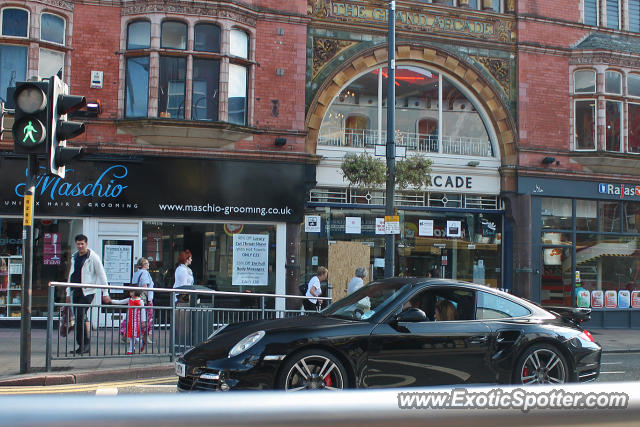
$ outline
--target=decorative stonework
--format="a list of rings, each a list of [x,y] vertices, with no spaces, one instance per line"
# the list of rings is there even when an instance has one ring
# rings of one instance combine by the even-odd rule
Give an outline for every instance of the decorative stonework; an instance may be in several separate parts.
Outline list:
[[[515,38],[514,23],[509,21],[496,21],[495,27],[496,29],[497,40],[504,43],[511,43],[515,42]]]
[[[39,3],[49,6],[62,9],[69,11],[73,11],[74,9],[74,3],[69,1],[59,0],[40,0]]]
[[[246,24],[248,26],[255,27],[257,22],[256,18],[250,12],[230,9],[225,7],[195,3],[184,4],[159,2],[135,2],[134,4],[124,7],[122,11],[123,16],[156,13],[198,16],[223,19],[227,19]]]
[[[322,18],[326,18],[329,16],[331,8],[331,0],[308,0],[308,7],[307,9],[308,15],[317,17]]]
[[[615,66],[635,68],[640,68],[640,59],[631,57],[623,57],[615,54],[607,53],[598,53],[596,54],[569,58],[569,65],[600,65]]]
[[[446,71],[465,83],[467,87],[485,108],[497,135],[498,143],[503,161],[508,164],[515,161],[517,157],[515,148],[516,138],[515,124],[501,100],[494,87],[479,73],[470,65],[443,51],[432,48],[407,45],[397,45],[396,61],[409,60],[415,63],[422,63],[432,69]],[[323,118],[332,101],[343,88],[344,84],[362,73],[365,69],[379,65],[387,64],[387,49],[383,47],[376,47],[342,64],[332,75],[325,79],[309,106],[306,122],[307,127],[306,152],[311,154],[316,152],[318,135]],[[508,68],[505,64],[497,64],[503,60],[488,58],[499,62],[493,67],[503,75]]]
[[[503,89],[509,98],[510,93],[510,70],[509,61],[506,59],[502,59],[478,56],[474,56],[473,58],[484,66],[491,75],[493,76]]]
[[[316,38],[313,42],[313,76],[315,77],[319,70],[340,52],[350,46],[354,45],[355,42],[331,39],[320,39]]]

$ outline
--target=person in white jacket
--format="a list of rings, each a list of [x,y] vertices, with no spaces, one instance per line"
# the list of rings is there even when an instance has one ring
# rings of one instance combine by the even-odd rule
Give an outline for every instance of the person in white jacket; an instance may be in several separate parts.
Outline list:
[[[72,256],[72,262],[69,274],[68,282],[89,284],[108,285],[107,278],[100,257],[93,251],[88,248],[88,239],[84,234],[80,234],[75,237],[75,241],[77,250]],[[88,307],[77,307],[75,310],[75,334],[78,347],[74,353],[79,354],[90,353],[90,324],[87,315],[87,311]],[[73,301],[74,304],[92,304],[96,294],[102,295],[102,303],[108,304],[112,302],[107,291],[94,288],[84,288],[75,287],[66,289],[66,303]]]

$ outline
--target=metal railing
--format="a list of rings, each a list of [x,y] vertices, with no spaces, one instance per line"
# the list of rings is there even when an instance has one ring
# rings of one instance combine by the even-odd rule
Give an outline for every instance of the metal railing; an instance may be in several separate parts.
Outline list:
[[[404,147],[408,150],[423,153],[438,153],[450,155],[457,155],[483,157],[494,157],[490,141],[483,138],[448,135],[443,135],[441,140],[442,146],[440,148],[440,138],[436,135],[396,130],[395,139],[397,146]],[[385,144],[387,130],[380,131],[373,129],[354,129],[334,127],[322,127],[318,137],[318,145],[361,148],[372,148],[377,144]]]
[[[231,323],[253,320],[281,318],[303,314],[302,309],[282,309],[288,300],[296,300],[301,306],[304,296],[214,291],[206,288],[193,289],[144,288],[128,286],[112,286],[58,282],[49,282],[46,346],[46,370],[50,372],[52,361],[79,358],[110,358],[140,356],[170,357],[171,362],[178,355],[199,344],[219,328]],[[124,300],[130,290],[168,294],[168,305],[153,305],[137,308],[122,304],[103,304],[101,295],[106,291],[125,291]],[[55,301],[56,288],[92,288],[97,290],[92,304],[80,304]],[[61,331],[62,316],[55,316],[63,310],[70,310],[73,314],[80,310],[86,310],[86,322],[89,326],[87,335],[83,331],[85,324]],[[138,333],[127,333],[127,318],[128,312],[146,323],[146,328],[136,328]],[[224,297],[239,298],[239,307],[225,306]],[[199,300],[211,298],[211,303],[200,303]],[[57,321],[57,327],[54,331],[54,321]],[[320,296],[320,300],[331,300]]]

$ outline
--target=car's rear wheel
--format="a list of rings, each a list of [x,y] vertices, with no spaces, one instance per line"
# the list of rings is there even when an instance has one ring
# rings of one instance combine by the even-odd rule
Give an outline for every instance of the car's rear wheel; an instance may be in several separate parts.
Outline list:
[[[347,376],[343,365],[335,356],[326,351],[313,349],[300,352],[289,359],[284,365],[279,378],[278,384],[278,388],[288,391],[315,390],[340,390],[347,387]]]
[[[568,365],[565,358],[557,348],[549,344],[537,344],[528,348],[520,357],[516,365],[513,377],[513,382],[517,384],[529,385],[530,384],[562,384],[569,381],[569,376]]]

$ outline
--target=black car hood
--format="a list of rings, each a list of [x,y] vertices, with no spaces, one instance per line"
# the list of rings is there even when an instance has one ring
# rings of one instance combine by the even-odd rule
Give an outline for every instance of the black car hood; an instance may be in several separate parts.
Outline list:
[[[208,360],[226,358],[230,349],[240,340],[252,333],[261,330],[265,331],[265,342],[269,342],[281,333],[286,333],[288,340],[295,340],[296,335],[302,338],[327,334],[332,329],[364,322],[359,322],[314,314],[281,319],[261,320],[240,323],[230,324],[217,334],[186,353],[183,357],[188,360],[194,361],[195,359]],[[369,326],[373,328],[373,323]]]

